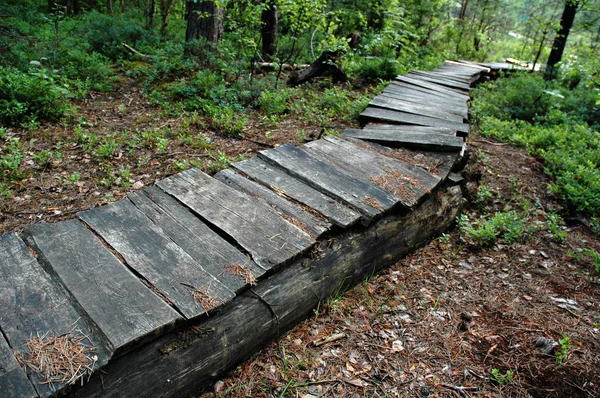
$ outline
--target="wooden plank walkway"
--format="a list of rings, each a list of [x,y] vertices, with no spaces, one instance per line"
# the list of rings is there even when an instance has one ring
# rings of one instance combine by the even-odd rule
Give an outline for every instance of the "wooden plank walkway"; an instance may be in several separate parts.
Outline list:
[[[300,320],[341,284],[356,283],[451,225],[464,202],[459,185],[462,180],[459,170],[468,132],[468,93],[473,83],[498,65],[483,66],[464,62],[448,62],[433,71],[417,71],[396,78],[361,114],[362,129],[348,129],[338,137],[327,136],[299,147],[287,145],[265,151],[211,177],[195,169],[173,175],[116,203],[78,213],[76,220],[30,226],[21,234],[11,233],[0,237],[0,392],[6,397],[69,396],[185,396],[193,394]],[[57,373],[35,367],[36,356],[43,355]],[[66,359],[56,349],[68,345],[79,357]]]

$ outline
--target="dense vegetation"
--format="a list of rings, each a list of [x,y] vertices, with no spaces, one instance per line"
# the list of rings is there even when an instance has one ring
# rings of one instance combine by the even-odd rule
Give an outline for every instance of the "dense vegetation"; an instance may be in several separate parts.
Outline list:
[[[376,84],[410,70],[433,68],[448,58],[498,62],[509,56],[542,64],[548,57],[565,5],[577,5],[577,15],[557,80],[549,82],[539,76],[525,75],[501,82],[494,89],[482,89],[475,109],[481,133],[521,143],[545,161],[549,172],[556,178],[551,188],[577,210],[596,214],[600,205],[598,165],[598,60],[596,55],[600,32],[598,0],[577,1],[573,0],[464,0],[455,3],[447,0],[371,1],[286,0],[201,2],[190,0],[119,0],[7,0],[0,7],[0,193],[9,197],[27,175],[21,168],[26,158],[42,167],[52,158],[61,158],[64,145],[78,145],[107,174],[98,181],[107,186],[135,171],[112,162],[117,152],[132,151],[141,145],[161,153],[178,140],[200,149],[216,150],[201,129],[208,128],[233,136],[242,136],[250,120],[258,120],[267,132],[290,117],[303,118],[328,131],[332,118],[353,119],[365,105]],[[80,102],[98,92],[110,92],[125,84],[139,86],[145,99],[159,105],[162,117],[181,117],[177,129],[109,129],[101,135],[89,130]],[[280,64],[310,63],[324,51],[342,54],[341,65],[348,77],[348,83],[335,86],[330,80],[293,88],[286,87],[287,73]],[[188,11],[207,2],[215,5],[223,15],[218,36],[190,35],[189,18],[204,19],[212,16]],[[36,131],[50,123],[60,124],[71,133],[71,142],[58,141],[53,149],[36,150]],[[264,48],[265,12],[277,8],[276,40],[269,50]],[[217,168],[227,164],[228,160],[215,151],[210,155]],[[357,31],[363,40],[351,49],[349,35]],[[268,73],[256,67],[258,61],[273,61]],[[193,163],[183,160],[174,162],[176,170],[188,167]],[[127,118],[127,103],[118,107]],[[297,134],[301,139],[307,133],[300,129]],[[14,131],[29,131],[23,137]]]

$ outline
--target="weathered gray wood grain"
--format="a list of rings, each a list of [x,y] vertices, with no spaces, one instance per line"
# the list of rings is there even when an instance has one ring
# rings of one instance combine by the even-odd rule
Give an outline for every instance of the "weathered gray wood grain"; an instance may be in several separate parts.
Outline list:
[[[89,336],[89,340],[96,349],[94,353],[98,358],[94,370],[108,362],[105,349],[107,342],[100,339],[90,330],[65,293],[40,266],[23,241],[13,232],[0,237],[0,306],[2,313],[0,324],[2,331],[12,349],[27,357],[27,342],[33,337],[43,337],[50,338],[68,334],[76,336]],[[54,390],[64,387],[65,383],[54,383],[42,384],[46,381],[32,371],[27,373],[40,396],[50,396]]]
[[[443,86],[454,90],[460,93],[470,92],[470,85],[466,83],[458,82],[458,81],[445,78],[434,73],[420,72],[411,72],[406,76],[417,78],[424,81],[429,82]]]
[[[195,169],[191,169],[175,175],[156,183],[159,187],[182,202],[205,220],[223,231],[231,237],[242,247],[250,253],[254,261],[266,270],[284,264],[310,248],[315,242],[308,234],[284,219],[277,212],[261,199],[242,193]]]
[[[414,206],[426,194],[435,188],[440,181],[440,179],[416,167],[411,166],[397,159],[393,159],[376,152],[336,137],[326,137],[320,140],[304,145],[305,150],[320,160],[332,163],[341,168],[350,175],[367,183],[373,184],[391,194],[406,207]]]
[[[402,133],[408,132],[411,133],[430,134],[428,133],[443,134],[449,136],[456,136],[456,130],[448,128],[440,127],[421,126],[411,125],[378,124],[367,124],[362,130],[366,132],[374,132],[376,133],[384,131],[396,131]],[[354,131],[359,129],[346,129]]]
[[[429,96],[416,94],[412,91],[408,91],[405,93],[401,93],[384,90],[380,96],[402,101],[425,105],[434,106],[445,111],[462,117],[463,121],[468,118],[468,107],[466,103],[461,104],[455,101],[446,102],[442,102],[435,96]]]
[[[361,212],[367,224],[375,217],[379,216],[382,212],[391,208],[396,203],[396,199],[374,185],[368,184],[345,173],[333,166],[319,160],[298,148],[287,144],[280,147],[266,151],[259,152],[258,156],[262,159],[283,168],[290,174],[301,179],[315,188],[338,199]]]
[[[323,217],[318,217],[312,214],[298,205],[287,199],[282,195],[276,193],[272,190],[243,176],[232,169],[225,169],[215,175],[216,179],[224,183],[250,195],[255,195],[261,198],[271,205],[276,211],[281,213],[294,220],[314,238],[317,239],[331,228],[331,224]]]
[[[469,101],[469,95],[463,93],[463,92],[445,87],[439,84],[429,82],[420,77],[397,76],[395,80],[401,82],[409,84],[426,88],[436,92],[445,94],[458,100]]]
[[[465,123],[458,123],[430,117],[412,114],[386,109],[372,107],[368,107],[360,114],[359,119],[363,125],[369,121],[376,120],[389,123],[395,123],[437,127],[444,127],[454,129],[458,132],[464,134],[469,134],[469,125]]]
[[[41,223],[29,227],[24,233],[26,241],[36,252],[41,263],[50,274],[56,275],[77,304],[89,323],[95,324],[109,341],[110,355],[117,355],[156,336],[173,327],[176,321],[182,320],[181,316],[147,288],[140,280],[109,251],[95,235],[78,220],[70,220],[52,224]]]
[[[85,222],[124,258],[127,264],[149,282],[187,318],[193,318],[201,315],[228,302],[234,297],[234,293],[223,285],[174,242],[132,203],[127,198],[103,207],[78,213],[78,217]],[[201,292],[213,300],[208,299],[203,303],[197,292]]]
[[[360,213],[344,205],[338,200],[326,195],[287,173],[284,169],[272,165],[256,157],[232,164],[232,167],[244,173],[254,180],[303,204],[324,216],[334,224],[343,228],[347,228],[357,222],[360,218]]]
[[[399,100],[383,97],[385,96],[377,96],[370,101],[369,105],[372,106],[395,110],[413,114],[427,116],[458,123],[463,123],[463,117],[443,110],[441,107],[432,106],[428,105],[411,103],[406,101]]]
[[[172,333],[140,349],[132,356],[118,359],[105,368],[105,374],[97,374],[76,393],[74,397],[158,396],[171,397],[190,396],[209,387],[227,371],[262,348],[266,342],[277,338],[300,321],[310,315],[319,302],[338,292],[341,286],[346,289],[394,262],[399,258],[443,231],[453,223],[464,202],[459,189],[455,187],[425,201],[416,210],[405,215],[386,218],[366,230],[346,232],[340,235],[332,245],[324,245],[318,258],[302,258],[267,279],[256,288],[237,297],[227,309],[201,323],[193,325],[188,329]]]
[[[0,392],[3,397],[8,398],[29,398],[38,397],[38,395],[21,367],[14,356],[11,349],[1,333],[0,334]]]
[[[410,148],[425,149],[435,151],[462,151],[465,145],[462,138],[441,133],[431,132],[426,133],[420,132],[401,131],[392,129],[388,130],[379,129],[377,130],[345,130],[343,135],[349,137],[368,140],[385,143],[391,143],[395,146],[404,146]]]
[[[459,163],[462,158],[463,154],[458,152],[439,152],[419,149],[417,150],[402,147],[398,148],[381,145],[375,142],[345,137],[356,145],[368,148],[381,154],[392,158],[401,160],[406,163],[412,166],[417,167],[433,175],[439,177],[443,182],[447,177],[451,170]]]
[[[416,94],[421,93],[428,96],[435,98],[440,102],[447,102],[464,105],[468,102],[465,98],[459,98],[455,95],[442,92],[434,90],[421,86],[400,81],[392,81],[383,91],[397,92],[401,92],[409,90]]]
[[[237,292],[253,283],[264,274],[265,270],[246,257],[243,253],[212,230],[184,206],[175,199],[157,187],[152,187],[131,193],[127,196],[153,223],[160,227],[165,234],[208,272],[231,291]],[[236,274],[232,273],[235,263],[250,272],[245,278],[241,271]]]

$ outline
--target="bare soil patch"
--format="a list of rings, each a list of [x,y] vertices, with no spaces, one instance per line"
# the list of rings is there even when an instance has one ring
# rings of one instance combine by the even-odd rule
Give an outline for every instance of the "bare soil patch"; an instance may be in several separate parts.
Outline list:
[[[599,240],[581,225],[562,226],[569,233],[563,242],[546,230],[525,234],[519,243],[508,245],[499,242],[486,248],[467,241],[457,230],[452,231],[398,262],[395,266],[343,294],[332,297],[307,320],[290,331],[214,385],[213,391],[204,393],[201,397],[387,397],[391,396],[424,397],[600,397],[600,287],[594,276],[594,268],[589,260],[574,258],[572,253],[583,247],[599,250]],[[467,212],[474,213],[501,211],[525,200],[540,207],[531,214],[560,211],[560,207],[547,189],[548,180],[541,165],[522,149],[473,137],[470,142],[471,158],[469,163],[470,191],[475,197],[478,180],[494,193],[493,198],[470,206]],[[337,336],[333,342],[314,345],[327,336]]]

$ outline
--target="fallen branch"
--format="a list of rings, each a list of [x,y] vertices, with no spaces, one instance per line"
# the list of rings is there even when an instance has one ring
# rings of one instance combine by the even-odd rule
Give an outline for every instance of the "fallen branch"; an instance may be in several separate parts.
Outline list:
[[[457,393],[462,396],[467,397],[470,395],[466,392],[468,391],[476,391],[478,387],[468,387],[456,386],[443,383],[442,382],[441,386],[452,390],[457,392]]]
[[[126,49],[135,54],[141,57],[146,58],[153,58],[154,56],[142,53],[125,43],[121,43]],[[165,56],[159,58],[163,59],[167,59],[167,57],[163,57]]]
[[[345,333],[338,333],[325,337],[313,341],[313,345],[317,347],[336,341],[342,339],[346,337]]]
[[[262,69],[275,70],[279,70],[277,69],[281,68],[284,70],[296,70],[306,68],[307,68],[311,65],[305,64],[298,64],[280,63],[282,64],[275,62],[258,62],[254,65]]]

